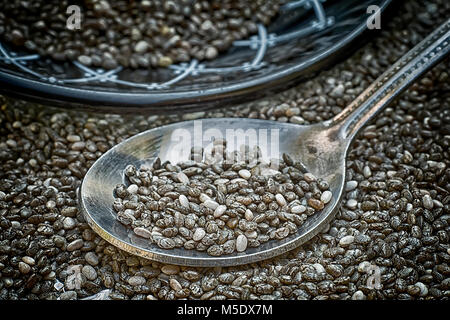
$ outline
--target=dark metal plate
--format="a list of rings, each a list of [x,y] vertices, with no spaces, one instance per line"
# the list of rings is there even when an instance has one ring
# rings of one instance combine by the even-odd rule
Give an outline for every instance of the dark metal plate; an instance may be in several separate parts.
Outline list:
[[[76,62],[59,62],[10,47],[6,44],[0,42],[0,91],[5,94],[64,107],[89,108],[101,112],[132,112],[144,111],[157,112],[190,111],[216,107],[257,98],[284,89],[317,71],[333,63],[352,52],[355,42],[367,28],[366,23],[369,16],[366,9],[371,5],[378,5],[383,12],[392,0],[301,0],[288,3],[280,12],[279,17],[267,28],[259,26],[258,34],[246,40],[236,41],[233,47],[213,61],[204,63],[193,60],[188,63],[173,65],[169,68],[135,70],[120,68],[108,71],[94,68],[88,68]]]

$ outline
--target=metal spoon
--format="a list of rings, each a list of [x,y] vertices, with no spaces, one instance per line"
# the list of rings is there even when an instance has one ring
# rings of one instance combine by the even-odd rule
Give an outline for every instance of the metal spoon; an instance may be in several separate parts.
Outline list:
[[[139,166],[158,157],[163,161],[170,160],[173,164],[189,158],[180,158],[179,153],[174,151],[179,146],[179,142],[173,140],[173,133],[182,130],[187,135],[191,135],[190,142],[196,143],[194,126],[201,122],[189,121],[171,124],[146,131],[130,138],[114,147],[97,160],[87,173],[79,190],[80,207],[89,225],[102,237],[112,244],[126,251],[149,259],[167,263],[191,266],[224,266],[246,264],[273,257],[298,247],[323,230],[332,219],[338,207],[344,190],[345,178],[345,159],[351,143],[361,128],[420,76],[430,69],[450,52],[450,18],[430,35],[393,65],[354,101],[333,119],[318,124],[306,126],[262,120],[231,118],[217,119],[205,119],[201,121],[203,133],[210,128],[226,137],[226,130],[251,129],[279,133],[279,145],[268,145],[265,151],[273,147],[279,147],[279,155],[286,152],[295,160],[299,160],[317,177],[325,179],[329,182],[333,197],[323,210],[308,218],[296,233],[282,240],[271,240],[255,248],[248,248],[245,252],[217,257],[210,256],[205,252],[180,248],[165,250],[136,235],[128,228],[117,221],[112,207],[113,201],[113,189],[119,183],[123,183],[123,170],[129,164]]]

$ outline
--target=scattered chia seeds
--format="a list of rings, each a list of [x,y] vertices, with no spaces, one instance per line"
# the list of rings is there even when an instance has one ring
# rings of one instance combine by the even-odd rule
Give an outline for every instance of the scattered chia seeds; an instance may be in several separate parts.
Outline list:
[[[104,240],[91,229],[77,208],[77,190],[84,175],[95,160],[116,144],[131,136],[148,129],[189,118],[208,117],[244,117],[296,123],[316,123],[331,118],[351,101],[393,62],[415,45],[445,19],[450,9],[450,2],[441,0],[402,1],[393,20],[384,20],[381,32],[351,57],[291,89],[265,99],[230,108],[184,115],[122,115],[85,113],[74,110],[61,110],[0,96],[0,300],[34,300],[81,299],[104,292],[113,300],[237,299],[342,300],[356,299],[379,300],[448,300],[450,296],[450,247],[449,243],[450,207],[450,84],[449,80],[450,60],[445,60],[425,75],[380,114],[355,140],[348,153],[346,173],[346,192],[336,216],[325,230],[300,247],[273,259],[236,267],[195,268],[163,264],[141,258],[120,250]],[[370,266],[379,268],[381,289],[368,285]],[[78,239],[82,240],[82,247],[73,251],[68,251],[68,245]],[[365,212],[360,205],[366,201],[376,202],[375,208]],[[65,230],[64,223],[66,216],[75,220],[75,226]],[[85,142],[84,148],[75,150],[70,146],[77,141]],[[344,92],[329,93],[339,84],[343,84]],[[371,177],[365,178],[364,166],[370,167]],[[80,282],[75,282],[74,272],[80,274]],[[298,205],[295,210],[301,213],[306,207]],[[144,277],[146,283],[135,287],[143,279],[131,277]],[[345,205],[351,200],[351,209]]]
[[[75,60],[87,66],[102,67],[106,69],[113,69],[119,66],[134,68],[167,67],[173,63],[184,62],[194,59],[201,60],[211,60],[217,57],[219,52],[227,50],[235,40],[243,39],[256,32],[258,22],[267,25],[277,13],[282,0],[210,0],[206,1],[174,0],[168,1],[150,0],[128,1],[94,0],[77,1],[82,17],[79,29],[71,30],[66,26],[69,15],[65,13],[69,5],[74,4],[66,0],[36,1],[4,0],[0,2],[0,38],[15,45],[24,47],[43,56],[49,56],[56,60]]]

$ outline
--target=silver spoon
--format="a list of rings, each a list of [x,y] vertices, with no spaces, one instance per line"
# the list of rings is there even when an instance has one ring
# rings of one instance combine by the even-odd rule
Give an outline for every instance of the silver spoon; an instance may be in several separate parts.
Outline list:
[[[344,190],[345,178],[345,159],[350,146],[357,133],[385,107],[420,76],[430,69],[450,52],[450,18],[429,36],[411,50],[391,67],[339,114],[332,119],[322,123],[306,126],[262,120],[231,118],[201,120],[203,133],[209,129],[218,130],[225,138],[227,130],[250,129],[257,130],[262,129],[268,132],[278,132],[280,144],[274,146],[268,145],[265,151],[278,146],[279,155],[287,153],[295,160],[301,161],[316,177],[326,179],[329,183],[333,197],[323,210],[310,217],[295,233],[282,240],[271,240],[255,248],[249,248],[244,252],[216,257],[211,256],[204,252],[179,248],[169,250],[161,249],[146,239],[137,236],[128,228],[117,221],[113,209],[113,190],[116,185],[123,182],[123,169],[131,163],[138,167],[158,157],[163,161],[170,160],[173,164],[189,158],[180,158],[179,153],[174,151],[180,144],[173,140],[173,133],[182,130],[192,143],[196,143],[194,127],[201,122],[188,121],[176,123],[152,129],[138,134],[115,146],[96,161],[87,173],[79,190],[80,207],[89,225],[102,237],[112,244],[130,253],[164,263],[192,266],[227,266],[251,263],[276,256],[298,247],[319,233],[333,218],[340,202]]]

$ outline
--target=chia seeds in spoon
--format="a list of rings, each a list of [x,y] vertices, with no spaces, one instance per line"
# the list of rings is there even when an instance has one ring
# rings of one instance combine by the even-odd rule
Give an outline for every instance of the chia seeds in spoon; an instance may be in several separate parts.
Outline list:
[[[209,255],[218,256],[245,251],[249,248],[254,248],[266,242],[281,240],[296,232],[298,227],[304,224],[308,217],[323,209],[332,197],[327,181],[315,178],[313,174],[302,171],[302,164],[293,161],[289,155],[284,154],[282,159],[264,163],[250,153],[235,152],[227,154],[226,145],[216,145],[213,149],[213,154],[217,156],[217,150],[234,157],[232,163],[225,157],[213,157],[205,155],[204,160],[199,162],[192,160],[181,162],[175,165],[168,162],[162,163],[158,157],[151,166],[143,166],[139,169],[132,165],[127,166],[124,172],[127,182],[116,186],[114,208],[117,213],[117,220],[133,229],[136,235],[148,239],[163,249],[183,248],[189,250],[206,251]],[[203,159],[203,155],[193,148],[192,159]]]

